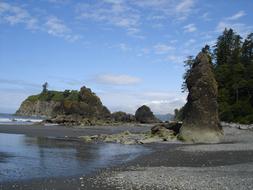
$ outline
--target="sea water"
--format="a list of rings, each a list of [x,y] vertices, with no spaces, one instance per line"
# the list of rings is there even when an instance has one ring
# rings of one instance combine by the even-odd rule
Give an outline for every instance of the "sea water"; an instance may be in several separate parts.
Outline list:
[[[43,119],[44,118],[38,117],[33,117],[21,116],[17,116],[13,114],[8,114],[0,113],[0,124],[9,125],[26,125],[33,124],[37,122],[41,122]]]
[[[34,137],[29,137],[24,135],[0,133],[0,183],[21,180],[30,180],[38,178],[64,177],[89,174],[92,172],[102,168],[118,165],[133,159],[142,154],[149,152],[150,151],[142,146],[134,145],[108,144],[88,144],[77,142],[66,141],[54,139]]]

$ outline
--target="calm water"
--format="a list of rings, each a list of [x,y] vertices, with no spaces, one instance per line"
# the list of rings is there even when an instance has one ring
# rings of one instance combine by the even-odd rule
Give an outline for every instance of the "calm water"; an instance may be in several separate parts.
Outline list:
[[[82,144],[75,142],[68,142],[59,140],[43,138],[28,137],[24,135],[7,134],[0,133],[0,182],[7,181],[28,179],[50,177],[70,176],[88,174],[97,169],[120,164],[135,158],[141,154],[146,154],[149,150],[140,146],[134,145],[106,144]]]

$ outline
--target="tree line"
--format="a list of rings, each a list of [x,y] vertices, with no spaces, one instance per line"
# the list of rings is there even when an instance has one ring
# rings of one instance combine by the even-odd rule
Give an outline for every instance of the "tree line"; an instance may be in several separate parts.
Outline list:
[[[219,116],[222,121],[231,122],[236,122],[246,124],[253,123],[253,33],[251,33],[244,39],[232,29],[225,29],[221,35],[217,39],[215,45],[211,48],[207,45],[202,49],[210,58],[218,85],[218,96],[219,112]],[[182,90],[185,91],[187,90],[186,85],[186,80],[191,70],[194,60],[194,56],[189,56],[185,62],[186,71],[183,77],[184,81],[182,86]],[[175,109],[175,118],[179,120],[183,119],[183,108],[179,109],[181,110]]]

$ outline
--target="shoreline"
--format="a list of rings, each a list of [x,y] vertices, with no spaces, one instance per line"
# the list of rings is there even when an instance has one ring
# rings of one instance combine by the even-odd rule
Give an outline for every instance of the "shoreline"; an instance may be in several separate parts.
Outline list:
[[[27,135],[29,136],[50,137],[77,137],[85,135],[111,134],[114,134],[122,132],[127,131],[134,133],[139,133],[149,131],[153,125],[149,125],[149,124],[141,126],[141,125],[136,126],[135,124],[130,124],[126,125],[122,124],[124,125],[114,126],[80,126],[71,127],[56,125],[49,126],[45,125],[0,125],[0,133],[21,134]]]
[[[166,143],[154,143],[142,145],[151,149],[150,153],[138,157],[121,165],[102,169],[86,176],[81,175],[69,177],[59,177],[43,179],[35,179],[23,181],[7,182],[0,185],[0,189],[4,190],[11,189],[88,189],[100,189],[104,190],[115,189],[194,189],[253,189],[253,147],[253,131],[241,130],[234,128],[224,127],[225,137],[222,143],[216,144],[204,144]],[[107,131],[107,133],[116,133],[122,130],[126,130],[126,127],[121,127],[115,130],[115,127],[109,127],[110,131],[107,127],[95,126],[79,129],[74,128],[68,129],[60,127],[61,132],[58,131],[60,135],[71,134],[70,130],[74,130],[73,135],[83,133],[92,135],[102,131]],[[28,126],[21,130],[27,134],[35,134],[37,126]],[[45,135],[52,131],[59,130],[59,126],[55,127],[52,130],[44,128],[47,132],[38,131],[40,135]],[[17,127],[13,126],[11,130],[2,130],[5,128],[0,125],[0,133],[4,131],[10,133]],[[135,129],[131,129],[136,131],[149,130],[148,128],[142,127]]]

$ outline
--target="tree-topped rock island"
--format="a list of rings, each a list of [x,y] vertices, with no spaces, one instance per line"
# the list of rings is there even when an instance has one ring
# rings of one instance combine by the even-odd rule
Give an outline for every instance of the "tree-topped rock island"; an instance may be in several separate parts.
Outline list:
[[[191,64],[189,71],[186,77],[186,83],[189,93],[187,98],[187,102],[183,110],[183,124],[180,130],[180,136],[183,140],[187,141],[196,142],[219,142],[222,135],[222,131],[219,126],[218,107],[217,99],[218,91],[217,85],[210,60],[208,54],[202,51]]]
[[[101,120],[105,121],[110,119],[111,115],[109,110],[102,103],[99,97],[90,89],[85,87],[86,86],[81,87],[80,91],[74,90],[66,90],[62,92],[60,91],[50,91],[46,89],[43,84],[43,90],[40,94],[36,95],[30,96],[22,103],[20,107],[16,113],[17,115],[30,116],[34,115],[37,116],[45,116],[50,119],[46,120],[49,122],[52,122],[64,124],[86,124],[88,125],[95,121]]]
[[[136,110],[135,115],[129,114],[121,111],[115,112],[111,114],[108,108],[104,105],[100,99],[91,89],[84,86],[79,91],[75,90],[55,91],[47,89],[48,83],[42,85],[43,89],[41,93],[36,95],[29,96],[25,101],[23,101],[19,109],[17,110],[16,115],[25,116],[38,116],[47,118],[43,122],[50,123],[55,123],[65,125],[100,125],[109,124],[132,123],[144,123],[148,124],[160,122],[154,115],[150,108],[146,106],[142,106]]]

